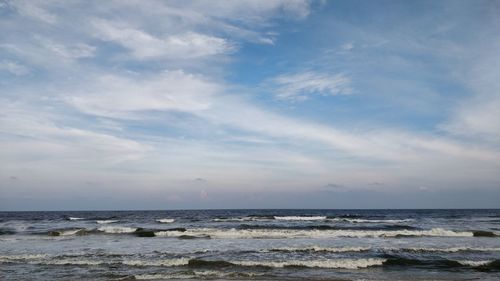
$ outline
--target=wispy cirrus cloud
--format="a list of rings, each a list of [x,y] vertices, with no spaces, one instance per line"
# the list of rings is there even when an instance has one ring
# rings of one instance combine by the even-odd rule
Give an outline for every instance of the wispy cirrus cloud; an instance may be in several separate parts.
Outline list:
[[[453,108],[451,117],[439,126],[442,128],[455,135],[471,138],[493,144],[500,145],[500,105],[500,82],[498,78],[500,74],[499,68],[500,64],[500,56],[497,50],[500,46],[500,41],[496,40],[487,46],[482,46],[482,51],[480,55],[474,57],[473,62],[468,70],[464,72],[463,81],[472,91],[472,95],[457,102],[457,106]]]
[[[272,93],[279,99],[298,101],[307,99],[312,95],[317,95],[330,96],[342,94],[351,94],[350,80],[345,74],[333,74],[310,71],[306,71],[297,73],[280,75],[271,79],[269,82],[273,85],[271,88]]]
[[[12,74],[19,76],[28,74],[30,71],[27,67],[17,62],[8,60],[3,60],[5,61],[0,61],[0,70],[6,71]]]
[[[114,42],[130,50],[135,58],[140,59],[165,58],[190,59],[229,53],[233,52],[236,47],[226,39],[193,32],[187,32],[183,34],[168,35],[164,38],[158,37],[141,30],[125,26],[119,23],[114,23],[102,20],[94,20],[93,25],[96,30],[96,36],[102,40]]]

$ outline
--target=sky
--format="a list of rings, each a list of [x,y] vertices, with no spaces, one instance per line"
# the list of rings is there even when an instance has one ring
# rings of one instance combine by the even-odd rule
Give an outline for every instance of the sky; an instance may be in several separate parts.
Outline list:
[[[310,1],[306,0],[200,1],[74,1],[0,1],[0,210],[57,210],[269,208],[500,208],[500,1],[467,0],[439,1]]]

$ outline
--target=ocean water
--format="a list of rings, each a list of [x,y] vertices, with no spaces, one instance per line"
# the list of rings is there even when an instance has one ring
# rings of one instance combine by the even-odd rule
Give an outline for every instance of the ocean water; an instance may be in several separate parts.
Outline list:
[[[211,280],[500,280],[500,210],[184,210],[180,211],[110,211],[60,212],[0,212],[0,280],[183,280],[188,279]]]

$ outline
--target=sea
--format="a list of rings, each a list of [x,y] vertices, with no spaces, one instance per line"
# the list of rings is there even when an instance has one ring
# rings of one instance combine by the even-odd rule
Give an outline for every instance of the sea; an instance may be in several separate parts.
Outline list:
[[[0,212],[0,280],[500,280],[500,209],[459,210],[339,210],[259,209],[255,210],[182,210],[148,211],[65,211],[43,212]]]

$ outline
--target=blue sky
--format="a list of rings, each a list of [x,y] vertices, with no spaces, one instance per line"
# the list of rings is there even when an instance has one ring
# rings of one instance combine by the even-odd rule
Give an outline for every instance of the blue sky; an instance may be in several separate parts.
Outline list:
[[[0,210],[243,208],[469,208],[500,207],[500,5],[495,1],[69,1],[0,1]]]

